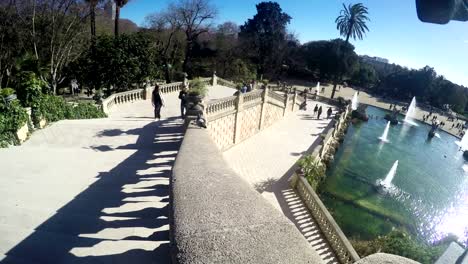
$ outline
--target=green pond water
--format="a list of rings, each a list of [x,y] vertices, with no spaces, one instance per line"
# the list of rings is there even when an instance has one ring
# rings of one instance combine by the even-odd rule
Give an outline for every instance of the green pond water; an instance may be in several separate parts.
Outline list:
[[[388,111],[368,106],[367,114],[375,117],[368,121],[350,125],[344,140],[335,156],[335,160],[328,171],[326,182],[321,188],[321,198],[347,236],[356,239],[371,239],[389,232],[394,227],[401,227],[430,242],[436,242],[450,233],[457,235],[461,240],[466,241],[468,234],[468,162],[465,162],[455,143],[458,139],[442,131],[438,131],[439,137],[428,140],[427,135],[430,127],[418,121],[418,126],[403,124],[389,127],[388,143],[383,143],[378,139],[382,134],[387,123],[383,118]],[[396,160],[400,161],[392,184],[397,191],[390,194],[381,194],[376,186],[378,181],[384,179]]]

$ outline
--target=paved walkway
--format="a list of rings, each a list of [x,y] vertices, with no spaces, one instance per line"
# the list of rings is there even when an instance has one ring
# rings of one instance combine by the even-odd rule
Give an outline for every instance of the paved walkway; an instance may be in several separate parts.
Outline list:
[[[361,91],[358,98],[360,102],[370,105],[376,106],[385,109],[390,110],[390,104],[393,104],[397,101],[393,100],[387,100],[379,97],[375,97],[365,92]],[[455,128],[457,123],[463,124],[466,123],[462,120],[456,121],[448,121],[448,116],[442,116],[436,113],[439,121],[443,121],[446,125],[443,127],[441,129],[455,136],[460,137],[460,133],[464,130]],[[340,97],[351,100],[357,90],[350,87],[342,87],[341,89],[337,89],[335,96],[335,98]],[[416,107],[416,111],[415,118],[421,121],[423,120],[422,117],[429,114],[429,112],[421,108]],[[331,85],[325,85],[325,92],[320,94],[327,97],[331,97],[333,86]],[[410,102],[397,102],[398,109],[400,109],[404,106],[408,106]],[[306,86],[296,85],[294,86],[300,90],[303,90]],[[431,117],[424,123],[432,124]],[[315,91],[315,84],[312,90],[312,92]],[[416,98],[417,104],[419,103],[418,98]],[[456,125],[452,128],[452,124]]]
[[[295,169],[294,165],[301,156],[313,149],[318,143],[319,136],[329,124],[330,120],[324,119],[318,120],[313,115],[314,102],[308,102],[308,110],[295,112],[265,130],[228,150],[224,152],[225,158],[232,168],[279,210],[285,214],[296,226],[306,238],[314,249],[319,253],[326,263],[338,263],[337,260],[306,207],[290,186],[288,181]],[[328,106],[320,103],[326,113]]]
[[[108,119],[82,120],[68,120],[55,123],[45,129],[36,131],[24,145],[0,150],[1,167],[0,172],[0,192],[2,196],[0,203],[0,263],[170,263],[168,229],[169,176],[183,136],[177,94],[166,95],[166,107],[162,109],[163,120],[154,122],[150,101],[141,101],[116,107]],[[212,99],[232,95],[233,90],[216,86],[208,95]]]

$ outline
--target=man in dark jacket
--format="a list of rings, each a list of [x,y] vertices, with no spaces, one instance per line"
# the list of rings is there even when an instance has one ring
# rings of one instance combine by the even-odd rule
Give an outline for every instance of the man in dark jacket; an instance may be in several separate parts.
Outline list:
[[[185,86],[180,92],[178,98],[180,99],[180,103],[181,117],[184,118],[186,113],[186,100],[187,92]]]

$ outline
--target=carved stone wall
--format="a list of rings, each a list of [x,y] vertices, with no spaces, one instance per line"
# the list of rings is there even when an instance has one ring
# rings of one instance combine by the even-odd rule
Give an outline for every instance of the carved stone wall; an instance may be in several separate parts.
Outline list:
[[[220,150],[226,150],[234,144],[235,128],[235,114],[230,114],[219,118],[215,120],[210,121],[207,126],[209,131],[210,135]]]
[[[210,135],[221,151],[223,151],[236,144],[254,135],[264,128],[268,127],[283,118],[287,114],[299,108],[293,106],[298,103],[298,98],[296,93],[287,95],[283,93],[274,92],[267,90],[257,90],[244,94],[224,98],[214,101],[208,103],[205,108],[205,114],[207,118],[209,131]]]
[[[251,107],[243,110],[241,113],[241,121],[242,125],[240,129],[240,139],[241,141],[246,139],[256,134],[260,129],[261,108],[261,104],[257,104],[257,105]]]

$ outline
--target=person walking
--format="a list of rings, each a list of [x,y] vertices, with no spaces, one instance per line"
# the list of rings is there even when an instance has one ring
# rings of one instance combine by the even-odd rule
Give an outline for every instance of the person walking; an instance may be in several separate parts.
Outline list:
[[[185,87],[183,87],[179,94],[178,98],[180,99],[180,103],[181,117],[184,118],[186,113],[186,101],[187,91]]]
[[[327,119],[331,119],[330,118],[332,114],[332,109],[330,106],[327,111]]]
[[[316,104],[316,107],[315,105],[313,112],[314,110],[314,117],[317,113],[319,108],[318,109],[318,104]]]
[[[160,92],[160,89],[158,85],[156,85],[152,93],[152,104],[154,108],[154,111],[155,119],[161,120],[161,109],[164,105],[164,100]]]
[[[318,119],[320,119],[320,114],[321,116],[323,109],[322,111],[322,106],[320,106],[318,110],[317,120]]]

